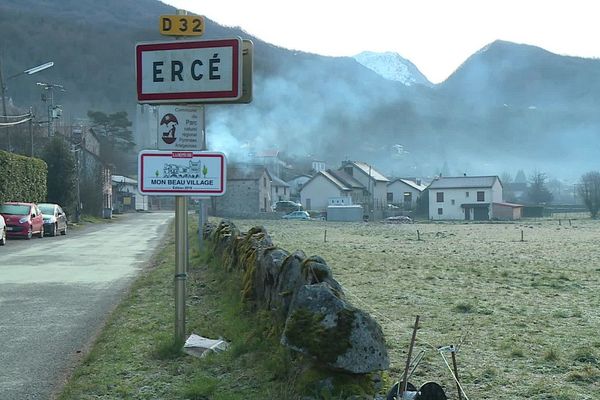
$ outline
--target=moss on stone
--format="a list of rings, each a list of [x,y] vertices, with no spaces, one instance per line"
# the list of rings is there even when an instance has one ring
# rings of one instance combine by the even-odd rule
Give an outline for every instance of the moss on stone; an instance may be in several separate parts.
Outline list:
[[[307,309],[296,309],[289,317],[286,328],[286,336],[289,344],[296,347],[306,349],[307,353],[320,361],[325,363],[334,364],[339,356],[344,354],[351,346],[350,337],[355,316],[355,312],[348,309],[343,309],[337,313],[337,321],[336,326],[329,328],[323,325],[324,314],[314,313]]]
[[[344,399],[353,396],[365,396],[372,398],[376,391],[373,380],[374,374],[350,374],[339,371],[315,367],[304,369],[300,374],[296,384],[298,392],[311,396],[315,396],[320,399]]]

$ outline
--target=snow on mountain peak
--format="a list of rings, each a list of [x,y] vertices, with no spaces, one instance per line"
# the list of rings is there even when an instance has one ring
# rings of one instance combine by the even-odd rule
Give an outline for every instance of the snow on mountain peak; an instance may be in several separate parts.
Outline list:
[[[380,75],[386,79],[400,82],[407,86],[416,84],[420,84],[428,86],[433,86],[422,73],[418,70],[416,66],[396,53],[390,52],[379,53],[375,52],[365,51],[353,57],[356,61]]]

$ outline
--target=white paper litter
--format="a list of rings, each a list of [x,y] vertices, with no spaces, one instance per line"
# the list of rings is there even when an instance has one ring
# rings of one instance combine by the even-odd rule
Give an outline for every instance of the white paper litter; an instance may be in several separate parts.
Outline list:
[[[200,336],[192,333],[185,342],[184,347],[184,351],[189,354],[198,356],[202,357],[210,351],[216,352],[220,352],[224,351],[228,348],[229,344],[225,341],[221,339],[211,339]]]

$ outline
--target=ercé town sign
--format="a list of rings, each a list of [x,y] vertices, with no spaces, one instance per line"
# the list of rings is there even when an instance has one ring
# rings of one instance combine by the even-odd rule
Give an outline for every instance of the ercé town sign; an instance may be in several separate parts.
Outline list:
[[[242,94],[242,38],[235,38],[195,41],[184,41],[141,43],[136,44],[136,70],[137,98],[139,103],[159,104],[170,103],[207,103],[230,102],[238,100]]]

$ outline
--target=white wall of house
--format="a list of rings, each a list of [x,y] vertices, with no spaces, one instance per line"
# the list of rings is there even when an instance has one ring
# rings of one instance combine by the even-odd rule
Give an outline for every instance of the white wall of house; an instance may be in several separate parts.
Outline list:
[[[348,169],[351,168],[352,172],[350,175],[363,185],[366,190],[372,194],[363,200],[372,205],[374,210],[382,210],[387,208],[387,181],[378,181],[371,177],[366,173],[360,169],[350,164],[343,168],[348,174]]]
[[[397,180],[387,185],[388,203],[391,203],[404,206],[408,205],[408,209],[415,209],[417,200],[420,196],[421,192],[413,187],[399,180]],[[410,203],[405,205],[404,201],[409,196],[405,196],[406,192],[410,194]]]
[[[326,211],[329,198],[342,197],[346,196],[345,192],[339,189],[340,188],[324,176],[319,174],[303,186],[300,195],[300,201],[305,209]]]
[[[310,177],[306,175],[302,175],[294,178],[286,182],[289,186],[290,195],[293,196],[299,196],[300,190],[303,185],[310,179]]]
[[[273,202],[280,201],[285,201],[290,200],[290,188],[286,186],[278,185],[273,182],[271,184],[271,198]]]
[[[429,196],[429,218],[435,220],[465,220],[465,210],[462,204],[490,204],[489,211],[490,213],[489,218],[493,218],[491,203],[496,202],[502,202],[502,187],[497,179],[491,188],[463,188],[441,189],[430,189]],[[438,193],[443,193],[443,201],[438,197]],[[473,214],[472,212],[469,219],[473,219]],[[477,193],[483,193],[483,197]]]

